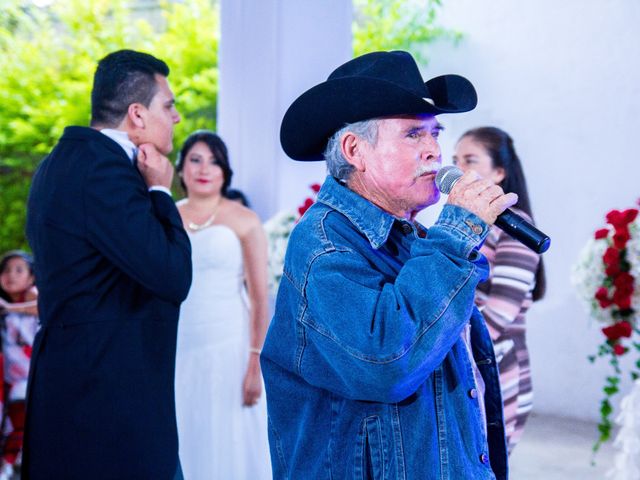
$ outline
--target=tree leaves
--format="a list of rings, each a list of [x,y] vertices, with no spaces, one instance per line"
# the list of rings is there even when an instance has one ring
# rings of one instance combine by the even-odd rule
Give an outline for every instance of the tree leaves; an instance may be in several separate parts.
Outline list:
[[[174,146],[179,146],[189,133],[198,128],[215,129],[218,83],[217,76],[219,15],[217,7],[212,0],[186,0],[180,3],[163,1],[157,25],[151,24],[125,0],[64,0],[43,8],[22,0],[3,0],[0,10],[0,106],[0,192],[0,252],[15,248],[27,248],[24,235],[25,207],[31,177],[38,163],[53,147],[67,125],[88,125],[90,118],[90,94],[93,74],[98,60],[110,52],[124,48],[146,51],[164,60],[171,67],[170,82],[176,96],[182,122],[175,127]]]
[[[352,30],[355,56],[374,51],[387,50],[407,50],[415,57],[418,62],[425,65],[428,63],[427,46],[437,40],[444,39],[457,43],[462,37],[462,33],[452,30],[443,28],[437,24],[437,13],[442,4],[441,0],[354,0],[355,13]]]

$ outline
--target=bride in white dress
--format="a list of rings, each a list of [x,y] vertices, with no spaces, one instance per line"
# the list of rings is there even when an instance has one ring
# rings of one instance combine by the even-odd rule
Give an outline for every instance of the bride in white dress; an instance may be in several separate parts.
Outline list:
[[[188,197],[178,202],[178,207],[192,244],[193,280],[189,296],[182,305],[178,329],[175,386],[180,459],[185,480],[258,480],[271,478],[266,411],[259,357],[267,326],[267,254],[266,239],[259,218],[253,211],[223,196],[230,182],[231,176],[226,147],[220,138],[212,132],[198,130],[187,139],[181,150],[176,169]]]

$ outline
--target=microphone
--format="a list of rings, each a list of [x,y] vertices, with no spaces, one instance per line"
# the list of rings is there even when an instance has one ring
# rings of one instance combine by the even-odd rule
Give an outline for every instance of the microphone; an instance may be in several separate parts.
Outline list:
[[[512,237],[537,253],[542,253],[548,250],[551,241],[549,237],[523,218],[508,208],[498,216],[494,224]],[[449,194],[453,187],[463,174],[461,170],[454,166],[445,166],[438,171],[435,181],[436,185],[441,192],[445,194]]]

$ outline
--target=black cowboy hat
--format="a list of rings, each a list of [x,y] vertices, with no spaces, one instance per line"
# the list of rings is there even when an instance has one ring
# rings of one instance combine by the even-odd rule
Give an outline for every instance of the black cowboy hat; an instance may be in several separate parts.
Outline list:
[[[472,110],[477,105],[477,97],[474,87],[466,78],[456,75],[441,75],[424,83],[415,61],[409,53],[404,51],[369,53],[350,60],[333,71],[326,81],[310,89],[298,97],[285,113],[281,126],[280,135],[281,144],[286,154],[293,159],[304,161],[322,160],[325,147],[330,136],[346,124],[379,117],[403,115],[458,113]]]

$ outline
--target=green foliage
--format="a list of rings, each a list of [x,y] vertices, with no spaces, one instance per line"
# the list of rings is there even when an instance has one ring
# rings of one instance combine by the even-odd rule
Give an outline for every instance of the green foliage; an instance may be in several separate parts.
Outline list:
[[[164,60],[171,68],[170,83],[177,98],[177,106],[183,120],[176,128],[174,145],[179,145],[190,132],[197,128],[215,129],[218,81],[217,70],[219,15],[211,0],[186,0],[181,3],[162,3],[162,26],[153,26],[137,12],[130,9],[131,2],[126,0],[74,0],[56,1],[48,8],[39,8],[24,0],[3,0],[0,9],[0,147],[0,251],[27,246],[24,236],[25,204],[31,176],[39,162],[54,145],[66,125],[88,125],[90,117],[90,89],[97,61],[108,53],[123,48],[146,51]]]
[[[457,43],[462,37],[461,33],[438,26],[437,21],[438,10],[442,5],[442,0],[354,0],[353,44],[355,56],[369,52],[384,50],[405,50],[410,52],[419,63],[428,64],[428,58],[425,51],[427,45],[439,39],[446,39]]]

